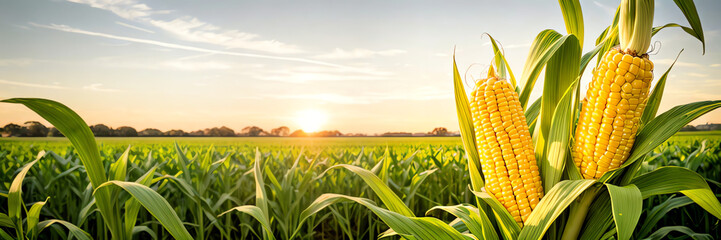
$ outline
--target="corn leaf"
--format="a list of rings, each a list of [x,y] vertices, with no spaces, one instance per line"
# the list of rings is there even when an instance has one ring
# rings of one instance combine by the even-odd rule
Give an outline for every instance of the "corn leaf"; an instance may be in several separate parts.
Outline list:
[[[370,210],[392,229],[397,233],[403,236],[410,236],[416,239],[433,239],[437,240],[448,239],[466,240],[472,238],[465,236],[447,224],[435,218],[427,217],[411,217],[381,208],[368,199],[352,197],[338,194],[324,194],[320,196],[307,208],[300,215],[301,223],[311,216],[333,204],[343,202],[354,202],[364,206]]]
[[[185,239],[189,240],[193,239],[187,230],[183,225],[179,217],[167,201],[158,193],[146,186],[135,182],[128,182],[113,180],[98,186],[98,190],[104,187],[114,185],[119,186],[131,195],[152,214],[175,239]]]
[[[71,223],[61,220],[53,219],[51,220],[47,220],[40,222],[37,224],[38,232],[40,232],[49,226],[50,226],[57,223],[62,225],[66,227],[69,231],[70,235],[80,240],[92,240],[93,238],[86,232],[75,225]]]
[[[500,79],[506,79],[510,78],[510,82],[514,89],[517,89],[517,83],[514,75],[504,55],[503,49],[499,48],[496,40],[489,34],[485,33],[490,39],[491,43],[494,53],[494,62],[496,73]],[[507,77],[506,72],[509,72]]]
[[[47,202],[50,198],[51,197],[47,197],[45,201],[41,202],[38,202],[32,205],[30,210],[27,213],[26,221],[28,229],[29,230],[28,235],[32,236],[32,240],[36,238],[38,233],[36,227],[39,221],[40,212],[42,208]]]
[[[3,240],[15,240],[14,238],[4,231],[5,230],[0,229],[0,238]]]
[[[329,168],[318,177],[320,178],[327,172],[333,169],[340,168],[344,168],[358,175],[374,192],[378,196],[388,209],[404,216],[411,217],[415,216],[413,213],[405,204],[383,181],[370,171],[356,166],[344,164],[339,164]]]
[[[125,181],[127,168],[128,156],[130,150],[130,146],[128,146],[128,147],[118,160],[116,162],[112,163],[109,171],[110,177],[111,175],[110,179],[113,180]]]
[[[647,103],[641,118],[641,129],[644,124],[652,120],[656,116],[661,100],[663,96],[663,92],[665,88],[666,80],[669,73],[675,64],[683,50],[681,50],[674,61],[659,79],[659,80],[648,98]]]
[[[605,173],[599,180],[603,182],[607,181],[613,177],[622,173],[624,168],[645,156],[649,152],[672,136],[688,123],[710,111],[721,107],[721,100],[715,101],[704,101],[691,103],[674,107],[653,119],[641,129],[636,138],[634,146],[628,160],[622,164],[620,168]],[[621,186],[628,184],[635,174],[630,173],[625,175],[621,182]]]
[[[651,232],[657,225],[658,222],[669,212],[674,209],[686,206],[694,202],[689,198],[684,196],[682,197],[674,197],[672,196],[665,201],[661,204],[656,206],[648,212],[643,223],[642,224],[638,233],[634,238],[639,239],[648,236]]]
[[[530,127],[533,126],[537,121],[538,117],[540,113],[540,106],[542,98],[543,97],[540,97],[537,99],[526,109],[524,114],[526,118],[527,125],[529,126],[529,130],[533,131],[534,128]],[[533,133],[530,134],[533,135]]]
[[[676,4],[683,13],[690,25],[692,31],[684,30],[691,35],[698,39],[702,44],[703,52],[705,55],[705,40],[702,27],[700,18],[697,11],[696,7],[693,1],[683,0],[673,0]]]
[[[541,103],[539,133],[536,137],[536,149],[537,157],[540,161],[541,172],[545,192],[549,191],[551,187],[560,180],[565,162],[566,152],[574,117],[572,113],[573,94],[576,90],[573,83],[577,78],[580,65],[581,47],[575,35],[568,35],[557,50],[547,62]],[[558,114],[554,113],[557,109],[563,110]],[[550,134],[554,134],[552,140]]]
[[[484,187],[484,179],[479,170],[480,158],[475,140],[475,135],[472,117],[471,115],[469,102],[457,66],[454,55],[453,63],[454,81],[454,92],[461,137],[462,141],[468,161],[468,165],[472,189],[475,191],[481,191],[481,188]]]
[[[615,222],[618,240],[626,240],[630,239],[642,213],[643,201],[640,190],[633,184],[621,187],[609,184],[606,184],[610,196],[614,222]]]
[[[568,154],[568,148],[572,133],[574,121],[573,109],[576,105],[573,105],[574,94],[578,87],[578,82],[573,82],[565,92],[556,106],[551,124],[552,128],[548,134],[548,140],[541,159],[542,178],[544,186],[544,189],[547,193],[554,185],[560,181],[565,167],[566,159],[571,157]]]
[[[682,233],[690,237],[695,240],[712,240],[714,239],[711,235],[707,234],[702,234],[696,233],[691,229],[687,227],[683,226],[667,226],[661,228],[652,234],[647,238],[643,240],[654,240],[667,239],[667,235],[671,232],[674,231]]]
[[[544,196],[525,222],[523,223],[525,224],[520,233],[518,239],[538,239],[538,240],[542,239],[545,233],[558,216],[582,193],[597,181],[591,180],[565,180],[557,184]]]
[[[581,46],[583,46],[584,32],[584,24],[582,11],[579,0],[559,0],[559,2],[563,16],[566,28],[568,34],[572,34],[576,36]]]
[[[606,190],[597,195],[595,201],[590,206],[586,217],[586,221],[580,235],[580,240],[589,240],[606,239],[602,237],[606,234],[613,223],[613,217],[609,194]],[[616,230],[610,232],[615,234]]]
[[[28,172],[32,166],[45,156],[45,151],[40,151],[35,160],[31,162],[26,164],[22,167],[20,171],[15,177],[12,182],[8,191],[8,216],[14,227],[19,238],[23,235],[23,220],[21,214],[24,204],[21,196],[22,192],[22,184]]]
[[[545,64],[560,46],[558,43],[562,37],[562,35],[553,30],[548,29],[539,33],[535,39],[530,50],[524,66],[521,82],[525,86],[521,89],[521,93],[519,99],[523,108],[525,109],[536,81]]]
[[[135,229],[135,225],[137,221],[137,217],[141,206],[139,202],[134,198],[129,198],[125,203],[124,221],[126,236],[132,236]],[[146,186],[150,185],[157,166],[154,166],[136,181],[137,183],[142,184]]]
[[[659,168],[653,171],[635,178],[631,183],[636,185],[640,190],[644,199],[656,195],[680,192],[684,194],[714,216],[721,219],[721,204],[709,187],[705,179],[697,173],[685,168],[672,166],[668,166]]]
[[[0,213],[0,227],[14,228],[12,220],[8,217],[9,216],[3,213]]]
[[[498,239],[498,237],[492,223],[485,213],[474,207],[467,205],[457,205],[453,206],[436,206],[427,211],[426,215],[435,210],[443,210],[453,215],[465,223],[470,232],[478,239]]]
[[[248,214],[260,222],[263,228],[267,234],[267,238],[274,239],[273,233],[270,222],[266,213],[264,213],[262,209],[256,206],[248,205],[243,206],[238,206],[220,214],[219,217],[233,211],[237,211]]]
[[[502,204],[494,197],[485,192],[471,191],[477,197],[482,199],[491,209],[496,219],[497,224],[502,235],[504,239],[509,240],[513,240],[518,238],[518,234],[522,231],[518,224]]]
[[[58,102],[46,99],[32,98],[14,98],[0,101],[2,102],[23,104],[41,116],[68,138],[77,151],[84,166],[91,183],[94,189],[107,181],[107,175],[94,137],[86,122],[76,113],[66,106]],[[94,197],[97,199],[96,204],[102,215],[105,223],[111,232],[112,236],[119,238],[123,238],[124,234],[122,223],[120,220],[119,211],[113,207],[114,199],[111,199],[109,189],[105,189],[95,192]]]

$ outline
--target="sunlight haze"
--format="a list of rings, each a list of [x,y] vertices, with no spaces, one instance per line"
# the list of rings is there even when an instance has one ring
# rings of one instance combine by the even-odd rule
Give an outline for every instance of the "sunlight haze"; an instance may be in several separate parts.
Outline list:
[[[455,46],[459,69],[469,83],[485,73],[493,55],[486,32],[502,43],[516,77],[520,77],[531,43],[539,31],[550,28],[565,34],[564,24],[557,1],[524,1],[523,5],[501,1],[264,1],[166,1],[125,0],[119,1],[85,0],[58,1],[54,0],[14,1],[2,0],[0,10],[0,99],[19,97],[47,98],[67,104],[92,125],[102,123],[112,127],[131,126],[139,130],[146,128],[195,130],[225,125],[237,131],[247,126],[258,126],[267,130],[281,126],[308,131],[335,130],[345,133],[428,132],[437,127],[447,127],[449,131],[459,131],[452,87],[452,54]],[[665,29],[655,36],[651,58],[655,62],[654,83],[666,71],[680,50],[684,49],[669,77],[659,113],[679,104],[721,98],[721,15],[721,1],[696,1],[707,43],[704,56],[701,43],[678,28]],[[592,49],[596,38],[612,20],[618,1],[582,1],[585,24],[584,53]],[[48,123],[22,105],[0,103],[0,125],[33,121]],[[655,22],[689,24],[672,1],[657,1]],[[721,122],[721,110],[715,110],[691,123]],[[514,14],[494,10],[504,5],[519,5]],[[592,67],[588,67],[582,83],[584,90],[590,79]],[[532,100],[540,96],[541,84],[536,84]]]

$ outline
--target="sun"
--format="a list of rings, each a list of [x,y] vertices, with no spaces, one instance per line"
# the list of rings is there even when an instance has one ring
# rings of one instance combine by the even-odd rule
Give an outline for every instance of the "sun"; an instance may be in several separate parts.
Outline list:
[[[327,114],[323,111],[315,109],[308,109],[298,112],[296,119],[296,123],[300,126],[303,131],[308,132],[314,132],[319,131],[322,126],[327,122]]]

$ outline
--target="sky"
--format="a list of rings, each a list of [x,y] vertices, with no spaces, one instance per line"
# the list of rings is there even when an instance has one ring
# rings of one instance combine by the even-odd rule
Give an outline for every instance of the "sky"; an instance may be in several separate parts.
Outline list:
[[[56,100],[72,108],[90,125],[103,123],[111,127],[132,126],[139,130],[147,128],[195,130],[225,125],[238,131],[247,126],[258,126],[267,130],[285,125],[293,129],[310,128],[315,121],[318,129],[338,130],[344,133],[381,133],[391,131],[428,132],[439,126],[458,131],[452,83],[452,58],[454,47],[460,70],[469,84],[484,73],[493,58],[487,32],[501,43],[514,72],[519,78],[533,38],[543,29],[553,29],[565,35],[563,19],[557,1],[241,1],[145,0],[34,0],[22,1],[0,0],[0,99],[16,97],[36,97]],[[654,50],[650,55],[655,64],[655,80],[666,70],[680,51],[684,50],[669,76],[659,112],[683,103],[721,99],[721,37],[721,1],[702,0],[696,2],[707,42],[705,55],[700,42],[676,27],[663,30],[653,38]],[[585,23],[584,53],[593,49],[593,41],[612,20],[618,1],[581,1]],[[0,103],[0,125],[30,121],[47,122],[21,105]],[[671,22],[689,25],[673,1],[657,1],[654,26]],[[721,122],[721,110],[716,110],[691,123]],[[531,98],[540,97],[542,74]],[[590,74],[584,74],[582,87],[590,82]]]

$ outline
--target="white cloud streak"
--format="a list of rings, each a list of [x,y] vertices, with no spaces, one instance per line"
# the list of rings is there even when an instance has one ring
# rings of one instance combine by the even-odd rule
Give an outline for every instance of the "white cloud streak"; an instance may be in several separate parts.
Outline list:
[[[21,82],[11,81],[0,79],[0,84],[10,85],[26,87],[37,88],[59,89],[67,89],[64,87],[55,85],[43,84],[29,83]]]
[[[88,5],[92,7],[109,11],[125,19],[152,25],[153,26],[172,34],[185,41],[204,43],[216,45],[231,49],[236,48],[282,54],[298,53],[302,52],[299,47],[289,44],[274,40],[260,40],[260,35],[233,30],[228,30],[190,16],[183,16],[169,21],[154,19],[153,15],[169,13],[171,11],[157,11],[146,5],[133,0],[69,0],[67,1]],[[143,31],[151,31],[130,25],[116,22],[121,25]]]
[[[350,59],[365,58],[379,56],[393,56],[406,53],[405,50],[394,49],[378,51],[363,49],[343,50],[345,49],[336,48],[330,53],[318,55],[317,54],[316,58],[323,59]]]
[[[62,25],[54,24],[46,25],[34,23],[29,24],[38,27],[73,33],[81,34],[100,37],[119,40],[152,45],[168,48],[190,51],[206,53],[244,57],[289,61],[306,63],[327,66],[341,68],[346,68],[350,69],[350,67],[326,62],[301,58],[274,56],[257,54],[233,52],[229,51],[213,50],[209,49],[169,43],[153,40],[120,36],[110,34],[88,31],[70,27],[66,25]]]
[[[142,31],[148,33],[155,33],[154,31],[143,28],[129,24],[118,21],[115,22],[115,23],[122,26],[137,30]]]
[[[121,91],[117,89],[113,89],[103,88],[101,83],[94,83],[83,87],[83,89],[87,90],[103,92],[117,92]]]

